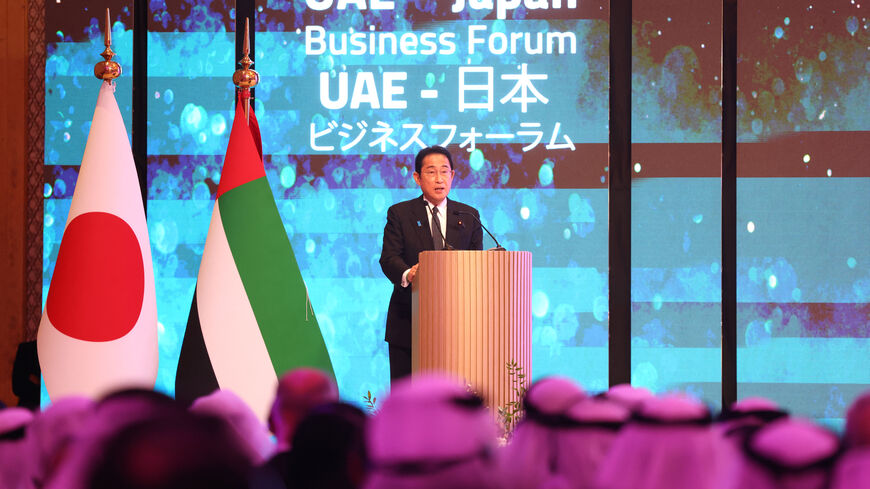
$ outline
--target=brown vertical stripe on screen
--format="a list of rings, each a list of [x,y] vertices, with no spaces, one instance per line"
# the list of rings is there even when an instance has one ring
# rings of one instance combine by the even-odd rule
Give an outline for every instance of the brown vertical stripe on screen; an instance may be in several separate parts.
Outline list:
[[[133,8],[133,50],[132,91],[132,107],[131,148],[139,180],[144,209],[147,216],[147,129],[148,117],[147,113],[148,95],[147,79],[148,75],[147,64],[148,49],[147,42],[149,9],[147,0],[135,0]]]
[[[609,270],[608,278],[609,316],[609,385],[630,382],[631,348],[630,340],[631,314],[630,294],[631,290],[631,91],[632,0],[612,0],[610,4],[610,59],[609,174],[608,197],[609,240],[608,249]]]
[[[722,221],[721,225],[722,281],[722,407],[728,406],[735,401],[737,396],[736,333],[737,274],[736,270],[737,260],[736,214],[737,208],[737,111],[736,94],[737,72],[737,0],[723,0],[722,79],[722,146],[721,177]]]

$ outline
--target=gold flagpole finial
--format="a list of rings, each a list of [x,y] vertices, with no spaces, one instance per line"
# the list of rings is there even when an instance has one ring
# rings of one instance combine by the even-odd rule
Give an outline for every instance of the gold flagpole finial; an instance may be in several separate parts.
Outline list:
[[[249,57],[250,51],[250,46],[249,19],[246,19],[245,26],[245,33],[243,43],[243,57],[239,62],[243,68],[235,71],[233,78],[233,82],[241,92],[245,105],[245,109],[246,121],[249,120],[250,102],[250,89],[256,86],[259,81],[259,75],[255,70],[249,69],[253,62]]]
[[[111,25],[109,8],[106,8],[106,19],[104,35],[106,49],[100,55],[105,59],[94,66],[94,73],[97,78],[111,83],[115,79],[121,75],[122,69],[118,63],[112,60],[115,54],[111,47]]]

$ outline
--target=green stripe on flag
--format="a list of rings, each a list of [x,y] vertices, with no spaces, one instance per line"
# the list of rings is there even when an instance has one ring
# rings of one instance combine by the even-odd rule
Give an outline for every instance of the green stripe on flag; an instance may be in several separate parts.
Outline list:
[[[297,262],[266,178],[261,177],[228,191],[219,198],[221,218],[230,248],[273,365],[278,376],[291,369],[303,366],[319,368],[335,376],[316,317],[306,297],[306,289]]]

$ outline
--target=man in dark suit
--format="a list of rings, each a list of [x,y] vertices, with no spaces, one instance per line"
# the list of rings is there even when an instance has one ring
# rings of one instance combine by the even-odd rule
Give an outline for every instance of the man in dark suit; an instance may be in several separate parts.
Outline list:
[[[422,149],[415,158],[414,180],[422,189],[422,196],[393,205],[388,210],[380,262],[383,272],[394,285],[387,315],[385,340],[389,343],[390,370],[391,382],[411,374],[411,285],[418,271],[418,255],[421,251],[446,249],[467,250],[482,250],[482,231],[477,210],[470,206],[447,198],[455,172],[451,155],[445,148],[437,146]],[[477,220],[466,214],[472,214]]]

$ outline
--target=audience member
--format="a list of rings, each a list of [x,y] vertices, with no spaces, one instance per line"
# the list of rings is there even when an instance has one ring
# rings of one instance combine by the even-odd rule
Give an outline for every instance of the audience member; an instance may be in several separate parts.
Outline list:
[[[324,404],[314,409],[298,425],[293,437],[286,468],[287,487],[298,489],[355,489],[361,487],[365,479],[368,462],[366,454],[365,438],[366,414],[354,406],[343,403]]]
[[[462,489],[496,488],[494,452],[497,443],[495,423],[491,415],[484,407],[481,399],[467,391],[466,387],[451,379],[429,374],[398,382],[378,412],[370,422],[366,437],[368,452],[373,466],[365,488],[370,489],[439,489],[443,488]]]
[[[721,473],[720,447],[718,438],[711,429],[711,416],[706,406],[686,396],[669,395],[661,398],[651,398],[642,403],[630,422],[625,425],[613,442],[611,449],[600,468],[597,485],[601,489],[672,489],[677,488],[712,489]]]
[[[651,391],[643,387],[635,387],[629,384],[618,384],[613,386],[606,391],[603,392],[598,396],[621,404],[633,411],[637,410],[644,402],[655,397]]]
[[[685,395],[654,396],[647,390],[623,385],[591,398],[569,378],[551,377],[534,382],[522,401],[526,413],[506,447],[497,452],[496,425],[481,399],[456,380],[429,374],[399,382],[371,420],[358,407],[338,402],[335,381],[319,370],[297,369],[283,376],[269,420],[285,449],[277,453],[266,428],[238,395],[220,390],[198,400],[187,410],[163,393],[137,389],[116,392],[97,402],[82,398],[60,399],[41,414],[22,408],[0,409],[0,489],[97,489],[108,488],[153,489],[359,489],[489,489],[849,489],[867,486],[870,479],[870,392],[849,406],[843,444],[836,434],[808,420],[790,418],[784,409],[765,398],[747,398],[723,410],[714,426],[708,407]]]
[[[25,448],[25,436],[29,425],[32,421],[34,416],[30,410],[22,407],[7,407],[0,410],[0,488],[17,489],[24,486],[27,481],[27,471],[21,468],[26,466],[28,454]]]
[[[758,397],[751,397],[737,401],[721,412],[714,427],[722,440],[722,451],[723,472],[734,471],[742,456],[742,448],[747,437],[760,427],[770,422],[786,417],[788,413],[771,400]]]
[[[88,477],[88,487],[94,489],[245,489],[250,468],[248,457],[225,421],[208,416],[201,416],[181,411],[162,417],[156,417],[128,425],[105,441],[102,448],[96,456]]]
[[[566,427],[569,421],[564,414],[573,406],[587,397],[582,388],[570,379],[555,376],[541,379],[531,385],[522,400],[524,417],[511,434],[510,442],[500,453],[500,473],[502,480],[501,487],[526,488],[537,488],[547,479],[564,477],[559,470],[559,455],[561,449],[557,440],[557,431]]]
[[[46,482],[47,489],[87,489],[87,475],[95,458],[107,440],[126,427],[143,421],[174,416],[187,411],[173,399],[163,394],[151,390],[135,388],[111,393],[96,403],[92,414],[80,430],[81,435],[76,442],[75,449],[70,451]]]
[[[593,487],[599,463],[607,451],[620,426],[626,421],[630,414],[627,408],[608,400],[588,398],[577,385],[568,379],[548,378],[534,383],[524,399],[525,417],[515,430],[510,442],[502,451],[501,462],[501,487],[521,489],[528,488],[580,488]]]
[[[42,487],[48,479],[70,454],[72,447],[83,434],[82,430],[87,424],[95,409],[95,401],[82,397],[68,397],[59,400],[48,407],[36,417],[29,427],[27,435],[27,443],[30,460],[28,471],[33,487]]]
[[[5,441],[12,440],[16,440],[22,438],[27,427],[34,418],[34,413],[29,409],[22,407],[5,407],[0,410],[0,439]]]
[[[565,444],[568,448],[566,453],[574,453],[567,460],[577,462],[573,464],[565,462],[566,471],[569,475],[569,480],[578,482],[576,487],[585,488],[591,488],[595,487],[599,470],[619,432],[631,416],[631,411],[625,406],[606,399],[593,398],[582,401],[570,409],[566,415],[577,423],[577,429],[565,434]]]
[[[862,447],[848,449],[840,458],[836,463],[830,489],[853,489],[862,488],[870,486],[870,447],[864,446]]]
[[[870,443],[870,390],[859,396],[850,406],[846,415],[846,423],[843,441],[845,452],[835,466],[831,489],[850,489],[870,485]]]
[[[164,394],[153,390],[137,388],[118,390],[109,394],[98,401],[95,407],[93,421],[90,426],[96,434],[113,434],[125,426],[141,421],[158,417],[171,416],[186,410],[172,398]]]
[[[844,439],[845,443],[850,447],[870,447],[870,390],[861,395],[852,403],[847,412]]]
[[[261,422],[248,404],[231,391],[218,389],[209,395],[196,399],[189,409],[193,413],[217,417],[226,421],[240,442],[252,465],[260,465],[270,458],[275,452],[275,445],[267,428]]]
[[[839,442],[835,434],[807,420],[792,418],[783,418],[765,425],[749,435],[744,444],[743,456],[735,467],[722,477],[720,488],[725,489],[822,489],[828,487],[831,469],[839,450]]]
[[[723,435],[728,436],[733,432],[741,429],[744,427],[755,428],[781,418],[788,416],[788,412],[772,401],[768,399],[759,397],[751,397],[737,401],[727,408],[720,414],[717,425]]]
[[[311,368],[298,368],[285,373],[279,380],[276,395],[269,417],[269,428],[276,437],[277,443],[277,450],[284,451],[290,447],[290,442],[297,425],[314,407],[327,403],[335,402],[339,400],[337,387],[334,380],[323,371]]]
[[[39,363],[36,340],[32,340],[19,343],[13,363],[12,376],[12,391],[19,399],[18,406],[34,410],[40,409],[40,381],[41,371]]]

